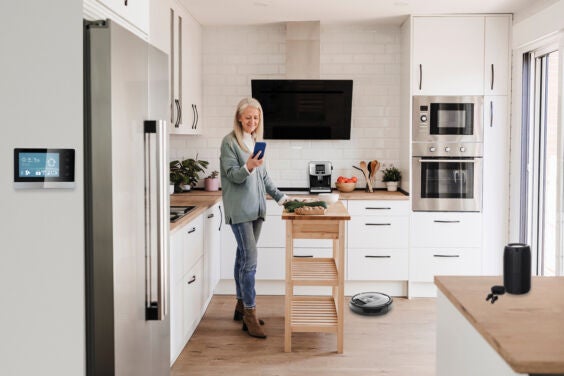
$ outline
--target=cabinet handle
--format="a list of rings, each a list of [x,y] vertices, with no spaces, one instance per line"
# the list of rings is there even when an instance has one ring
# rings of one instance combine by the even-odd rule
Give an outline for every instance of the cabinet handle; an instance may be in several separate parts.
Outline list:
[[[191,128],[194,129],[195,129],[196,115],[195,109],[195,105],[193,104],[191,105],[193,112],[193,122]]]
[[[458,220],[454,220],[450,221],[446,220],[434,220],[435,223],[460,223],[460,221]]]
[[[194,106],[196,113],[196,118],[195,122],[194,129],[197,129],[198,124],[199,120],[199,115],[198,111],[197,106],[195,103]]]
[[[363,257],[368,258],[391,258],[391,256],[389,255],[366,255]]]
[[[196,281],[196,277],[197,276],[193,275],[191,280],[187,282],[187,284],[191,284],[195,282]]]
[[[365,207],[366,210],[391,210],[391,207]]]
[[[490,128],[493,127],[493,101],[490,101]]]
[[[419,90],[423,89],[422,88],[422,64],[419,64]]]
[[[221,205],[218,206],[220,213],[220,222],[219,229],[217,230],[221,231],[223,217]]]
[[[178,128],[180,123],[181,114],[180,101],[177,99],[174,100],[177,110],[177,118],[175,122],[175,127]]]
[[[213,212],[211,215],[210,213],[207,217],[209,220],[209,218],[213,218],[214,216]]]
[[[391,226],[391,223],[365,223],[366,226]]]
[[[491,64],[491,90],[493,90],[494,86],[494,64]]]
[[[194,227],[191,229],[186,233],[190,234],[196,231],[196,228]]]
[[[313,258],[313,255],[295,255],[292,257],[301,258]]]
[[[128,0],[124,0],[124,5],[127,6],[128,6]]]
[[[457,258],[461,256],[459,255],[452,255],[438,254],[434,254],[433,257],[442,258]]]

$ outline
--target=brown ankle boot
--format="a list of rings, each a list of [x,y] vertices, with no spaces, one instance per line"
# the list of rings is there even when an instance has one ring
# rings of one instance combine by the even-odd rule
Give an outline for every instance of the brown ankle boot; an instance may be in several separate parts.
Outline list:
[[[237,302],[234,314],[233,320],[237,321],[241,321],[243,319],[244,313],[244,307],[242,299],[237,299]],[[260,325],[264,325],[264,321],[262,319],[258,319]],[[243,330],[247,330],[245,326]]]
[[[256,316],[256,308],[244,308],[243,324],[243,330],[248,330],[248,334],[253,337],[262,338],[267,338],[263,330],[260,325],[258,320]]]

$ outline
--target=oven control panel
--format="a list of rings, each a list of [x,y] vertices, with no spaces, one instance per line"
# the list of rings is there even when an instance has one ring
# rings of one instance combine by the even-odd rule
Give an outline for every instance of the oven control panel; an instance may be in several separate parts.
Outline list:
[[[425,156],[430,157],[434,156],[439,157],[483,157],[483,143],[412,143],[412,150],[413,156]]]

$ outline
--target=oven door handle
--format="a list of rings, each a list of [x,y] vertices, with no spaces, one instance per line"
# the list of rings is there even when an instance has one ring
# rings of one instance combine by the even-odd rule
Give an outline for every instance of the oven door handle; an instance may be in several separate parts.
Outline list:
[[[426,163],[445,162],[452,162],[459,163],[457,162],[466,163],[475,163],[475,160],[471,159],[419,159],[419,162],[422,163]]]

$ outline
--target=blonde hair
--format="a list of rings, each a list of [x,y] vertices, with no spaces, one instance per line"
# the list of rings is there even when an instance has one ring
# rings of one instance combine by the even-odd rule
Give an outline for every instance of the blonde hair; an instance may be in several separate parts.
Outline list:
[[[238,103],[234,118],[234,123],[233,130],[238,143],[241,148],[250,153],[252,152],[245,146],[243,139],[243,128],[241,122],[239,121],[239,117],[246,108],[250,106],[256,108],[259,112],[259,123],[256,129],[251,135],[254,141],[262,141],[263,137],[263,111],[261,105],[259,101],[255,99],[250,97],[244,98]]]

